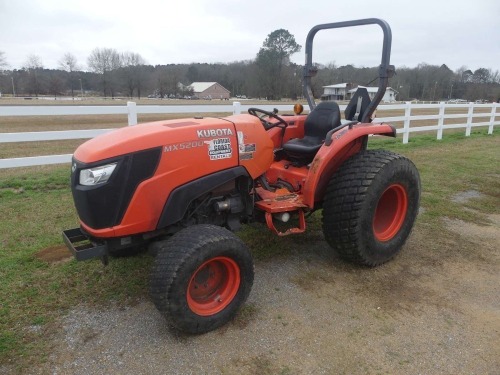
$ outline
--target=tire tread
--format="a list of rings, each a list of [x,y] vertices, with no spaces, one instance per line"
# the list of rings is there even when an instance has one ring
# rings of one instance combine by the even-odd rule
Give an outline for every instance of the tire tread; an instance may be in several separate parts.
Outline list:
[[[202,333],[216,328],[222,324],[214,320],[213,324],[199,324],[193,327],[193,321],[183,310],[178,300],[174,295],[174,286],[184,265],[204,247],[208,245],[215,245],[222,241],[245,251],[245,256],[251,260],[251,256],[243,242],[231,232],[224,228],[207,224],[196,225],[196,231],[192,230],[192,227],[181,230],[161,245],[151,271],[150,290],[152,299],[156,307],[165,317],[169,323],[180,330],[192,333]],[[246,289],[242,304],[247,297],[253,282],[253,262],[251,279],[246,281]]]
[[[333,249],[345,260],[365,266],[375,266],[379,264],[365,256],[365,252],[362,246],[362,236],[360,223],[363,214],[363,204],[374,181],[382,170],[398,160],[412,167],[407,171],[419,182],[418,173],[412,162],[404,156],[385,150],[364,150],[347,160],[334,175],[327,188],[325,195],[323,209],[323,230],[326,240]]]

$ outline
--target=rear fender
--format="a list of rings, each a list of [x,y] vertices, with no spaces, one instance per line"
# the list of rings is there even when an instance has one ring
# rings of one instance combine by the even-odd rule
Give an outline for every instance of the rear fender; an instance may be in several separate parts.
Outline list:
[[[367,135],[382,135],[396,137],[396,131],[393,126],[386,124],[358,124],[351,127],[344,127],[335,132],[331,136],[331,142],[326,142],[319,150],[310,166],[309,171],[304,187],[303,203],[309,207],[314,209],[315,204],[322,201],[328,184],[333,174],[340,166],[343,162],[366,147]]]

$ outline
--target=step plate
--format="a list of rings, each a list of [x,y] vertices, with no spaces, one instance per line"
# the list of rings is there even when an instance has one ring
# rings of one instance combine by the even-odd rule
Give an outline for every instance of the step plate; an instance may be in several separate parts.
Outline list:
[[[262,200],[255,202],[255,206],[261,210],[267,212],[271,213],[288,212],[302,209],[307,207],[302,201],[302,194],[291,193],[286,189],[279,189],[274,192],[271,192],[259,187],[255,189],[257,193],[262,199]]]

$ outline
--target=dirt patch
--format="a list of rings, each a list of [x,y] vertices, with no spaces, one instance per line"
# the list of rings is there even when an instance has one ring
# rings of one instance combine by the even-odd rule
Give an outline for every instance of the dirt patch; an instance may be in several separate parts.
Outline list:
[[[470,190],[462,192],[456,194],[451,197],[451,201],[455,203],[465,203],[472,199],[475,199],[484,197],[484,194],[476,190]]]
[[[475,223],[467,222],[457,219],[443,218],[446,228],[459,235],[474,240],[484,242],[492,241],[496,245],[496,249],[500,249],[500,214],[491,214],[485,216],[490,225],[479,225]]]
[[[66,246],[52,246],[41,250],[35,253],[35,257],[40,260],[46,262],[50,264],[55,264],[68,261],[72,259],[72,255]]]

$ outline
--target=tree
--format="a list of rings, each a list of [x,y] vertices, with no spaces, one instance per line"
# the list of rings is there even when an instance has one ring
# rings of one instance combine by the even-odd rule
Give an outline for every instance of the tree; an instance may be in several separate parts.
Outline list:
[[[196,65],[193,64],[189,66],[187,73],[187,78],[190,82],[191,83],[199,81],[199,76],[200,76],[198,68],[197,69]]]
[[[136,90],[139,98],[141,97],[142,79],[142,71],[141,66],[145,65],[145,61],[140,54],[136,53],[129,52],[121,53],[121,66],[122,64],[121,76],[129,97],[133,97],[134,90]]]
[[[24,69],[28,74],[28,90],[30,94],[35,94],[37,98],[41,90],[41,84],[39,78],[39,74],[43,67],[41,58],[38,55],[32,54],[27,57],[25,64]]]
[[[50,74],[49,79],[48,85],[49,91],[54,97],[56,99],[58,94],[59,95],[60,95],[63,88],[63,82],[60,77],[55,71],[54,73]]]
[[[0,51],[0,72],[2,72],[8,65],[5,58],[5,53],[2,51]]]
[[[88,58],[88,65],[91,70],[101,76],[101,83],[104,97],[106,97],[108,93],[114,98],[114,73],[121,65],[121,61],[120,54],[115,49],[107,48],[95,48]]]
[[[74,72],[79,69],[76,58],[73,54],[69,53],[66,53],[59,61],[59,68],[69,73],[69,81],[71,90],[71,94],[74,101],[74,80],[75,82]]]
[[[279,29],[270,33],[265,40],[262,47],[259,51],[256,58],[256,63],[260,71],[260,82],[264,91],[264,95],[270,98],[281,98],[283,91],[283,78],[285,67],[289,66],[289,59],[292,54],[300,51],[301,47],[295,40],[294,36],[284,29]]]
[[[490,72],[488,69],[482,68],[480,68],[475,71],[474,70],[473,76],[472,78],[475,83],[486,83],[490,82]]]
[[[473,74],[471,70],[467,69],[468,70],[463,71],[461,77],[460,77],[462,82],[465,83],[471,82],[473,79]]]

